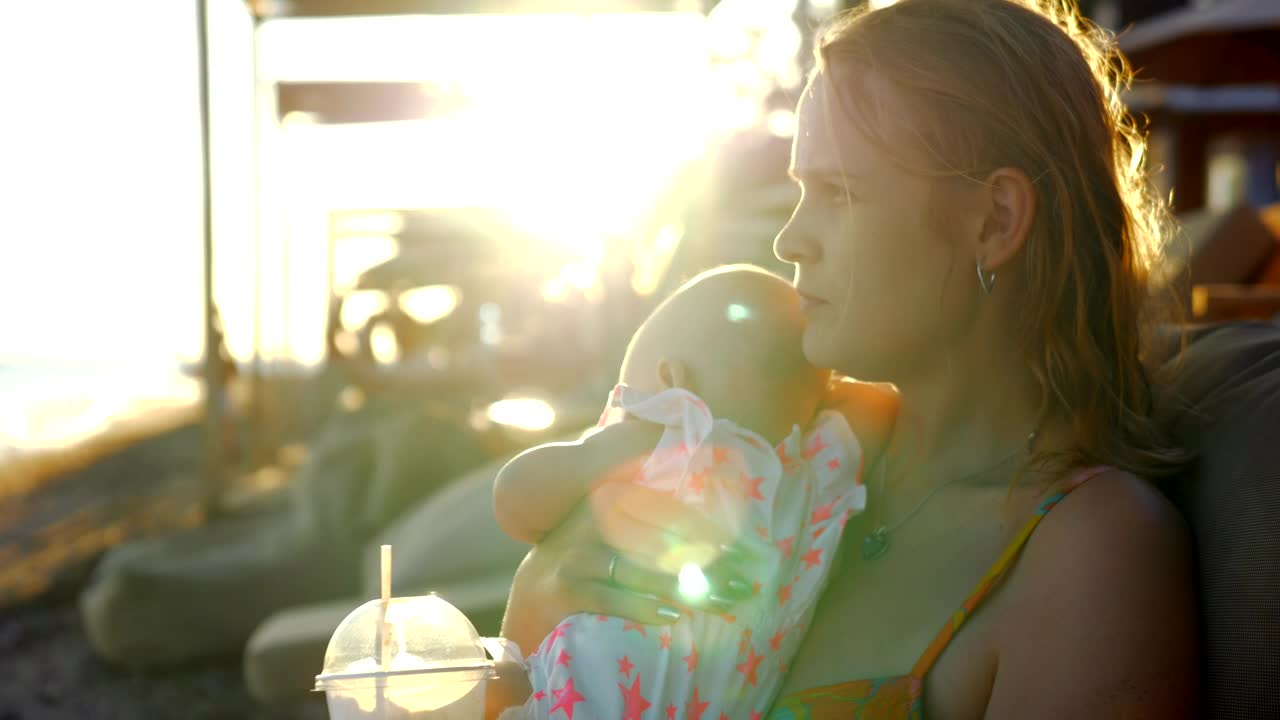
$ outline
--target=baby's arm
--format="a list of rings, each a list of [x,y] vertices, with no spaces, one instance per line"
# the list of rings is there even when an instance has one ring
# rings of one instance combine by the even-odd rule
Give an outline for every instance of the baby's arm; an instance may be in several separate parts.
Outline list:
[[[611,480],[629,478],[636,474],[659,440],[663,429],[661,425],[637,420],[626,420],[606,427],[575,442],[547,444],[532,448],[515,457],[500,470],[495,480],[494,509],[499,526],[512,538],[531,544],[537,543],[566,517],[575,505],[595,487]]]

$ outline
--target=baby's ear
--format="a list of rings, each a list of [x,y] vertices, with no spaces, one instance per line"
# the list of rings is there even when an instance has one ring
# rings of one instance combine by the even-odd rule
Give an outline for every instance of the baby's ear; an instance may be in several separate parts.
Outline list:
[[[684,362],[674,358],[662,358],[658,364],[658,380],[663,390],[677,388],[692,390],[692,381],[688,368]]]

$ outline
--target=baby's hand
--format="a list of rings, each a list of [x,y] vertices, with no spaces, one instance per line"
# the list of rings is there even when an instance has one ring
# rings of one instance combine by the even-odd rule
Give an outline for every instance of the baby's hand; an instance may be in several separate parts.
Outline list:
[[[847,377],[833,376],[820,407],[842,413],[859,442],[868,461],[877,458],[886,445],[895,423],[899,402],[898,389],[891,383],[862,381]]]

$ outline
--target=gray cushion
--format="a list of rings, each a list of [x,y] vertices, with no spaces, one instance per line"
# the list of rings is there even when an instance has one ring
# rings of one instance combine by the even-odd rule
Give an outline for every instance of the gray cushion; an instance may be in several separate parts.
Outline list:
[[[87,634],[101,656],[122,664],[141,666],[168,665],[239,653],[256,625],[274,612],[297,605],[358,594],[362,546],[425,497],[430,498],[448,482],[484,460],[488,453],[472,430],[411,405],[368,404],[360,412],[335,415],[311,446],[312,455],[292,483],[288,505],[268,514],[225,518],[191,531],[129,542],[108,552],[81,596],[80,607]],[[491,516],[489,497],[494,468],[466,512],[474,529],[464,540],[463,528],[447,527],[467,549],[448,552],[434,546],[435,556],[470,558],[470,545],[494,536],[498,539],[474,553],[484,558],[482,572],[505,563],[513,570],[525,550],[504,538],[492,520],[483,526],[484,516]]]
[[[1229,323],[1197,329],[1183,360],[1184,366],[1175,388],[1190,407],[1175,407],[1168,423],[1180,440],[1200,451],[1198,461],[1170,485],[1169,493],[1191,525],[1196,543],[1203,631],[1203,718],[1239,718],[1280,717],[1280,326],[1260,323]]]
[[[393,547],[392,566],[393,589],[397,595],[435,590],[442,585],[494,574],[506,574],[509,579],[528,551],[529,546],[509,538],[498,526],[493,510],[493,486],[496,475],[510,458],[503,458],[485,464],[455,479],[429,499],[411,506],[384,530],[367,543],[363,553],[362,574],[362,589],[369,598],[378,594],[380,581],[380,545],[389,544]]]

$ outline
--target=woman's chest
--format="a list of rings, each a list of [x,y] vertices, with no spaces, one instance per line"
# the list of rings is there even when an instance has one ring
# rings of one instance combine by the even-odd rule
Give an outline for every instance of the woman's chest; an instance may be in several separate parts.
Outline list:
[[[842,554],[784,684],[783,693],[855,680],[908,674],[923,653],[964,602],[1000,554],[1005,538],[996,520],[984,528],[941,517],[934,522],[890,535],[890,548],[880,559],[865,560],[860,553],[868,522],[850,521],[842,545]],[[946,652],[926,677],[925,690],[931,706],[939,704],[959,712],[953,717],[980,716],[994,676],[995,660],[993,627],[997,613],[991,612],[992,597],[952,640]]]

